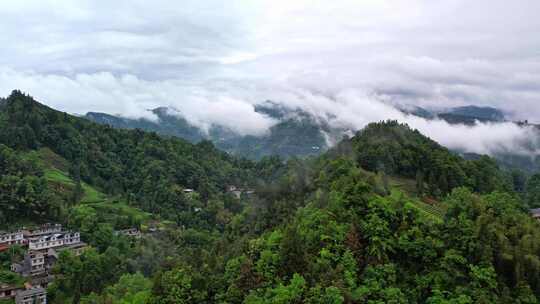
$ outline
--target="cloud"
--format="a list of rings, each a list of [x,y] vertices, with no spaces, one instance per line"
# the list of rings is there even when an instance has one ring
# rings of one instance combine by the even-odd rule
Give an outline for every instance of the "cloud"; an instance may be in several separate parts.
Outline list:
[[[350,89],[339,92],[335,95],[323,95],[304,90],[300,91],[290,91],[286,94],[280,93],[275,95],[276,100],[283,98],[287,100],[286,105],[295,108],[301,108],[322,119],[335,128],[355,130],[360,130],[369,123],[391,119],[405,123],[441,144],[453,150],[484,154],[516,153],[522,155],[535,156],[540,153],[540,137],[538,131],[533,126],[523,127],[511,122],[499,123],[485,123],[477,122],[474,126],[464,125],[455,125],[439,119],[429,120],[419,117],[405,114],[387,102],[380,96],[370,94],[354,89]]]
[[[174,108],[191,123],[206,131],[214,124],[223,126],[242,135],[262,135],[277,121],[254,111],[254,106],[244,100],[238,99],[233,96],[227,96],[222,87],[217,85],[212,93],[209,86],[204,90],[190,87],[184,82],[177,80],[149,81],[143,80],[133,75],[126,75],[116,76],[110,73],[78,74],[72,77],[53,75],[44,76],[40,74],[28,73],[20,73],[12,70],[0,69],[0,91],[5,97],[14,87],[29,93],[50,106],[75,114],[84,114],[90,111],[98,110],[130,118],[143,118],[156,121],[157,117],[148,110],[161,106],[168,106]]]
[[[359,128],[372,121],[394,119],[405,121],[447,146],[462,150],[486,153],[491,151],[522,147],[532,131],[511,125],[479,125],[473,128],[449,125],[441,121],[427,121],[405,116],[391,106],[396,104],[441,107],[475,104],[501,108],[513,118],[540,122],[540,35],[539,2],[534,0],[507,1],[501,0],[466,1],[388,0],[299,1],[187,0],[179,4],[174,1],[99,1],[7,0],[0,7],[0,25],[3,30],[0,39],[0,94],[7,95],[14,88],[22,89],[55,108],[74,113],[101,111],[131,117],[157,119],[145,110],[159,106],[173,106],[194,124],[206,129],[213,124],[224,125],[242,134],[262,134],[276,122],[253,111],[253,105],[268,99],[278,101],[290,107],[299,107],[335,124]]]

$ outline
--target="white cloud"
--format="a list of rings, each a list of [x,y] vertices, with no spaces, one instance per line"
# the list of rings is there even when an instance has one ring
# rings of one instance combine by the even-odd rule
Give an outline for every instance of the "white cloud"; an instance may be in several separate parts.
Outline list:
[[[291,107],[300,107],[323,118],[329,113],[338,117],[332,123],[361,127],[371,121],[393,118],[405,121],[442,143],[451,147],[478,152],[519,147],[530,131],[507,125],[483,125],[473,128],[451,126],[441,121],[429,122],[404,116],[386,103],[397,103],[440,107],[473,104],[500,107],[516,118],[539,122],[540,112],[540,35],[539,2],[534,0],[429,1],[425,0],[261,1],[165,1],[99,1],[7,0],[0,7],[0,94],[6,95],[14,88],[25,90],[50,106],[73,113],[100,111],[127,116],[154,119],[146,110],[153,107],[170,105],[180,110],[194,124],[206,128],[213,123],[222,124],[242,134],[261,134],[275,122],[253,111],[253,104],[269,99],[281,102]]]

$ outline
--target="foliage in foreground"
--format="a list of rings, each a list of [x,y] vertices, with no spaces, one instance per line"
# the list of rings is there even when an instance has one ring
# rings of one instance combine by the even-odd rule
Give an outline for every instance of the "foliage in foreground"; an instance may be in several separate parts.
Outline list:
[[[122,131],[96,125],[44,107],[19,92],[13,92],[0,115],[0,144],[0,201],[3,220],[36,218],[57,219],[80,231],[93,248],[78,256],[63,252],[54,270],[56,280],[48,289],[51,303],[445,303],[537,303],[540,296],[540,225],[525,212],[527,206],[536,204],[538,177],[519,183],[513,181],[487,157],[474,161],[466,161],[405,126],[394,122],[374,124],[327,155],[307,161],[291,160],[284,166],[279,159],[268,159],[255,163],[239,160],[217,151],[207,143],[196,145],[139,131]],[[149,216],[172,221],[164,229],[137,241],[113,234],[114,229],[141,225]],[[52,175],[26,153],[46,147],[65,162],[62,174]],[[227,183],[244,183],[257,189],[257,197],[236,199],[224,193]],[[83,201],[84,184],[118,199]],[[393,174],[416,185],[414,191],[396,188],[391,181]],[[2,265],[22,253],[15,250],[0,256]],[[424,195],[430,198],[430,204],[441,204],[444,208],[429,208],[418,201]],[[194,187],[200,195],[188,197],[182,192],[185,187]],[[72,183],[69,198],[56,188]],[[97,190],[90,196],[102,199]],[[140,207],[152,215],[133,208]]]

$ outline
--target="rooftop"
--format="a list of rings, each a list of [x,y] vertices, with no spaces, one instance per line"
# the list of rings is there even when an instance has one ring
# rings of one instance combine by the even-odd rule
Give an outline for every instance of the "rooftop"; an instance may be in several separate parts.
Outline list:
[[[17,297],[25,297],[32,296],[40,294],[46,293],[46,290],[43,288],[39,287],[36,287],[22,291],[17,294]]]
[[[20,286],[19,285],[11,284],[0,283],[0,291],[4,291],[16,289],[20,288]]]

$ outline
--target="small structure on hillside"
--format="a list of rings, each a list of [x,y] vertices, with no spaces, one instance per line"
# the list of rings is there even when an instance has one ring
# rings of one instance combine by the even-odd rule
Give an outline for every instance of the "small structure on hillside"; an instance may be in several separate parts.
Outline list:
[[[16,285],[12,284],[8,284],[0,283],[0,300],[6,300],[15,298],[16,295],[18,291],[22,290],[21,286]]]
[[[24,235],[22,230],[12,232],[0,231],[0,245],[3,245],[3,247],[8,247],[12,245],[17,244],[21,245],[24,244]]]
[[[34,287],[20,292],[18,292],[15,298],[15,303],[18,304],[46,304],[47,302],[47,294],[45,289],[40,287]]]
[[[50,234],[44,235],[40,235],[28,238],[28,245],[30,250],[45,250],[50,248],[61,247],[61,246],[75,244],[80,242],[80,232],[68,232],[70,231],[63,232],[61,231]]]
[[[24,277],[32,276],[36,276],[45,273],[45,267],[46,257],[43,252],[33,250],[29,250],[25,255],[24,260],[20,263],[13,263],[11,266],[11,270],[19,274]]]
[[[44,274],[44,275],[32,277],[30,281],[32,286],[45,288],[49,287],[47,286],[54,281],[54,276],[49,274]]]
[[[540,208],[535,208],[537,209],[531,209],[529,210],[531,214],[532,217],[538,220],[540,220]]]
[[[88,247],[86,243],[82,242],[79,232],[63,231],[61,224],[46,224],[35,229],[25,230],[23,232],[25,240],[28,245],[28,250],[24,257],[23,261],[16,263],[12,263],[11,270],[25,277],[37,278],[38,277],[46,277],[48,282],[51,270],[59,256],[60,252],[67,250],[71,251],[76,255],[80,255]],[[47,284],[38,284],[42,286]]]
[[[192,198],[196,197],[197,193],[194,189],[186,188],[187,189],[183,189],[183,192],[187,198]]]
[[[140,238],[141,236],[141,231],[137,228],[128,228],[130,229],[126,229],[115,231],[115,235],[123,235],[129,237],[136,238]]]
[[[25,238],[36,237],[38,236],[51,234],[56,233],[60,233],[62,230],[62,226],[61,224],[57,224],[47,223],[35,228],[28,229],[24,229],[23,231]]]
[[[240,199],[242,196],[244,194],[249,196],[255,193],[255,191],[250,189],[240,188],[237,187],[233,185],[227,188],[228,192],[232,194],[238,199]]]

